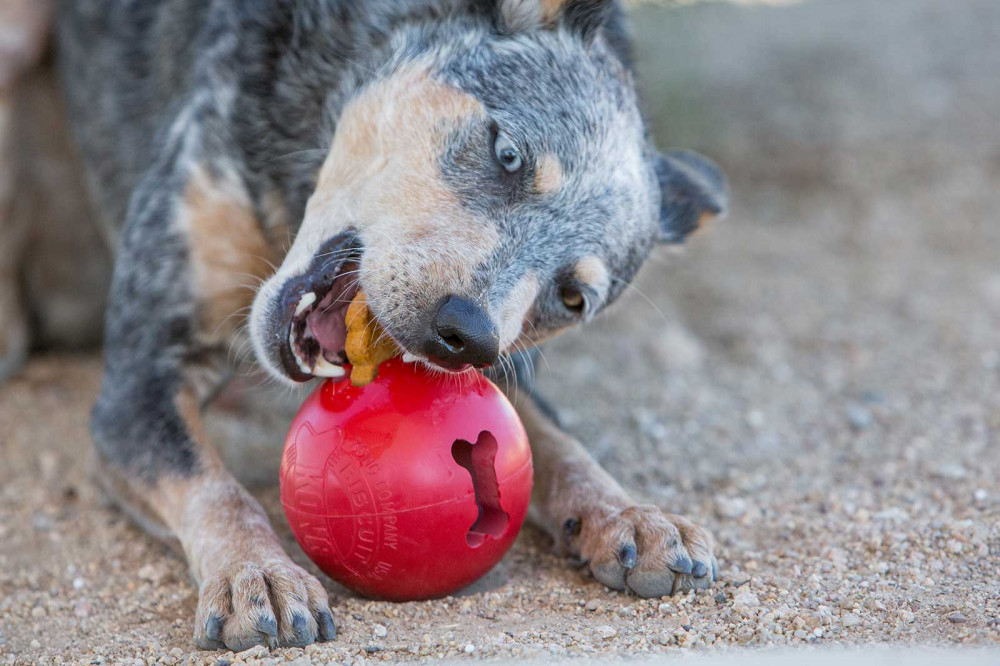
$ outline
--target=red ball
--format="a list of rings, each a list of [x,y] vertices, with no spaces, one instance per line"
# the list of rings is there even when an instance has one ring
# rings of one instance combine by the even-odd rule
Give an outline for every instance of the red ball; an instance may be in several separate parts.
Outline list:
[[[400,601],[441,597],[468,585],[488,572],[511,546],[526,517],[532,486],[531,454],[525,431],[512,405],[494,384],[477,372],[454,377],[435,375],[421,367],[394,359],[380,365],[377,380],[364,387],[354,387],[350,381],[325,381],[310,395],[291,424],[279,475],[281,500],[294,535],[307,555],[330,577],[366,596]]]

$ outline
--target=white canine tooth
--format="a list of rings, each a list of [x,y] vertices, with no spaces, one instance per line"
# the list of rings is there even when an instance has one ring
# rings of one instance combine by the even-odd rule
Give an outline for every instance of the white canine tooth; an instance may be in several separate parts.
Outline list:
[[[294,354],[298,366],[301,371],[306,374],[312,374],[312,369],[306,365],[304,361],[296,354]]]
[[[295,309],[295,316],[299,315],[316,302],[317,298],[316,294],[313,292],[308,292],[301,297]]]
[[[409,352],[405,352],[402,356],[403,362],[408,363],[414,363],[418,361],[418,357],[413,354]]]
[[[296,351],[296,337],[293,329],[289,332],[288,341],[289,347],[292,351],[293,356],[299,369],[306,374],[312,374],[311,368],[307,366]]]
[[[343,377],[346,371],[343,367],[329,362],[321,354],[317,359],[314,367],[312,370],[312,375],[319,377]]]

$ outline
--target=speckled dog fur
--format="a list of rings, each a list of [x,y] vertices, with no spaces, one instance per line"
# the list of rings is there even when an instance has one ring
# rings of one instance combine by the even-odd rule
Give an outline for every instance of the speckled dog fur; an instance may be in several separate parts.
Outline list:
[[[69,113],[97,216],[115,256],[105,335],[106,373],[92,423],[103,483],[150,529],[179,543],[201,588],[194,638],[202,648],[296,645],[334,638],[333,620],[324,588],[286,556],[259,505],[224,468],[201,423],[201,413],[233,373],[229,350],[242,340],[253,347],[259,365],[281,383],[311,378],[287,364],[291,310],[308,295],[296,289],[348,257],[380,323],[403,349],[433,366],[420,344],[442,299],[462,297],[478,308],[498,339],[495,363],[506,357],[522,382],[516,404],[528,430],[537,466],[533,514],[565,553],[586,563],[596,579],[611,587],[653,597],[712,584],[716,566],[711,536],[681,517],[636,503],[529,394],[524,349],[588,319],[617,299],[656,242],[677,243],[725,207],[725,181],[715,165],[690,152],[657,153],[649,139],[634,91],[621,9],[615,0],[62,0],[55,10],[57,54]],[[39,39],[28,39],[17,53],[28,63]]]

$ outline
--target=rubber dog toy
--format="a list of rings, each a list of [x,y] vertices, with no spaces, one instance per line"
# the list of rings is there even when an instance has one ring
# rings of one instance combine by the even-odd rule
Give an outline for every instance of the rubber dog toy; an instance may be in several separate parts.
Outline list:
[[[280,473],[280,496],[291,530],[307,555],[330,577],[365,596],[393,600],[425,599],[444,596],[473,582],[491,569],[511,546],[526,516],[532,487],[531,455],[525,431],[512,405],[488,379],[475,371],[445,380],[417,364],[392,359],[382,364],[374,381],[362,388],[349,382],[325,380],[306,401],[293,422],[287,438]]]

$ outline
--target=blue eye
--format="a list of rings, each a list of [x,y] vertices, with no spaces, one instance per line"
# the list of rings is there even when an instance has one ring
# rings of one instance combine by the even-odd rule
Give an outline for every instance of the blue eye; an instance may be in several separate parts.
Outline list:
[[[523,165],[523,159],[520,152],[510,139],[502,134],[498,134],[494,146],[494,151],[496,159],[507,172],[512,173],[519,171]]]

